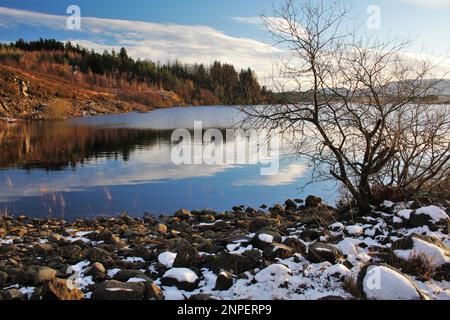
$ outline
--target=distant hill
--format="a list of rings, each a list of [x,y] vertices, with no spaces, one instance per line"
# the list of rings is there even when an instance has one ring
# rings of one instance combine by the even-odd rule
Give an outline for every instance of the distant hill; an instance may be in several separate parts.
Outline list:
[[[423,83],[424,88],[434,87],[428,91],[426,96],[424,95],[417,99],[427,103],[443,103],[447,104],[450,103],[450,79],[431,79],[427,80],[424,80]],[[288,92],[275,93],[276,100],[280,103],[294,103],[309,102],[313,101],[313,96],[311,92],[306,91],[302,92],[294,91],[286,91]],[[319,98],[325,98],[329,101],[333,101],[333,94],[331,90],[327,90],[325,93],[321,94]],[[392,85],[392,89],[396,88],[397,83],[393,82],[388,85]],[[335,89],[336,92],[345,92],[345,89]]]
[[[26,42],[22,40],[9,44],[0,44],[0,117],[16,117],[28,119],[56,119],[100,113],[111,113],[186,105],[257,104],[264,103],[271,99],[272,93],[260,85],[252,69],[236,70],[232,65],[216,62],[211,65],[198,64],[190,65],[177,62],[162,64],[147,60],[135,60],[129,56],[124,47],[118,53],[105,51],[101,54],[80,46],[49,39],[41,39],[37,41]]]

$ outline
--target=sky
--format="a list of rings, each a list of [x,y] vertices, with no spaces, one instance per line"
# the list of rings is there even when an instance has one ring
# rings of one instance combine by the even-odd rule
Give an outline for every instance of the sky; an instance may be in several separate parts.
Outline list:
[[[270,77],[282,52],[281,48],[274,47],[260,20],[261,13],[271,17],[273,13],[273,6],[279,5],[284,0],[158,0],[130,0],[126,1],[102,0],[0,0],[0,41],[5,42],[14,41],[21,37],[27,40],[42,38],[53,38],[63,41],[71,41],[99,51],[115,49],[125,46],[132,57],[160,61],[177,60],[188,63],[202,62],[211,63],[216,60],[231,63],[241,68],[251,67],[256,71],[259,78],[264,82]],[[415,39],[414,46],[408,49],[411,53],[424,52],[431,57],[446,59],[450,59],[450,0],[359,0],[354,2],[348,1],[353,7],[351,14],[367,33],[380,38],[407,37]],[[81,29],[69,30],[67,26],[68,10],[69,5],[77,5],[81,12]],[[373,13],[373,6],[379,9],[379,28],[367,29],[367,21]]]

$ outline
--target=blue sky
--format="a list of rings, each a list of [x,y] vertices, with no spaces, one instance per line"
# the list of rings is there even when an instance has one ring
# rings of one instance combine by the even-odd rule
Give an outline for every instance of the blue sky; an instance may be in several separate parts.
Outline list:
[[[12,41],[22,37],[28,40],[44,37],[75,41],[98,50],[109,49],[124,46],[129,47],[130,54],[136,57],[157,60],[177,59],[187,62],[209,62],[218,59],[244,67],[249,66],[254,68],[260,75],[271,71],[271,63],[280,51],[270,47],[270,40],[260,24],[251,23],[251,19],[235,19],[236,17],[247,18],[257,17],[264,13],[269,16],[273,13],[272,7],[283,0],[192,0],[188,1],[174,0],[131,0],[127,1],[83,0],[0,0],[0,41]],[[368,16],[366,10],[371,5],[377,5],[381,11],[381,28],[377,30],[366,30],[370,34],[382,37],[389,37],[395,35],[403,37],[408,36],[417,38],[416,45],[411,48],[411,52],[418,52],[424,49],[430,54],[449,57],[450,41],[450,0],[359,0],[354,2],[352,14],[364,26]],[[66,8],[73,3],[81,8],[82,22],[82,31],[65,30]],[[87,21],[87,17],[95,18]]]

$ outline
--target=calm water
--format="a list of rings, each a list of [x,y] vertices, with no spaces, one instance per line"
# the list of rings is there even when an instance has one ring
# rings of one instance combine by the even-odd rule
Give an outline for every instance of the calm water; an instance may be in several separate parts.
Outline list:
[[[279,174],[272,176],[260,176],[260,169],[268,164],[228,165],[175,165],[171,158],[173,145],[170,140],[173,130],[177,128],[192,129],[195,121],[203,121],[204,128],[229,128],[243,118],[239,111],[228,107],[198,107],[160,110],[149,113],[135,113],[51,122],[8,125],[0,123],[0,212],[38,216],[51,216],[69,219],[81,216],[114,215],[124,211],[140,216],[145,212],[157,214],[171,214],[180,208],[196,209],[207,208],[226,210],[235,205],[258,206],[263,204],[272,205],[288,198],[303,198],[311,193],[320,196],[332,203],[337,196],[335,185],[322,183],[305,186],[311,179],[311,172],[302,161],[286,153],[281,157]]]

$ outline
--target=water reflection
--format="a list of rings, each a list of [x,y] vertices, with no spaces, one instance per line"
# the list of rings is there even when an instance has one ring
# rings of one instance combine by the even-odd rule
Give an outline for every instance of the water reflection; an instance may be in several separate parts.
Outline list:
[[[22,123],[2,125],[0,129],[0,168],[19,168],[29,170],[33,169],[58,170],[63,170],[69,167],[75,168],[78,164],[82,164],[98,158],[129,160],[130,154],[138,150],[157,146],[169,139],[171,134],[170,130],[153,130],[118,128],[100,128],[91,126],[75,125],[69,125],[63,122],[51,122],[49,123]]]
[[[281,160],[279,175],[264,177],[260,175],[260,165],[175,165],[171,160],[172,146],[170,140],[173,128],[191,128],[194,120],[202,120],[205,128],[216,126],[220,129],[228,128],[239,119],[240,115],[232,108],[203,108],[162,110],[146,114],[135,113],[58,122],[0,124],[0,211],[33,215],[47,215],[71,217],[104,214],[116,214],[123,210],[139,215],[145,212],[169,214],[182,207],[191,208],[211,208],[222,211],[238,204],[257,206],[265,203],[270,205],[288,198],[299,197],[308,193],[317,194],[329,199],[334,198],[334,192],[326,185],[310,186],[300,194],[299,186],[311,180],[306,166],[296,159],[286,157]]]

